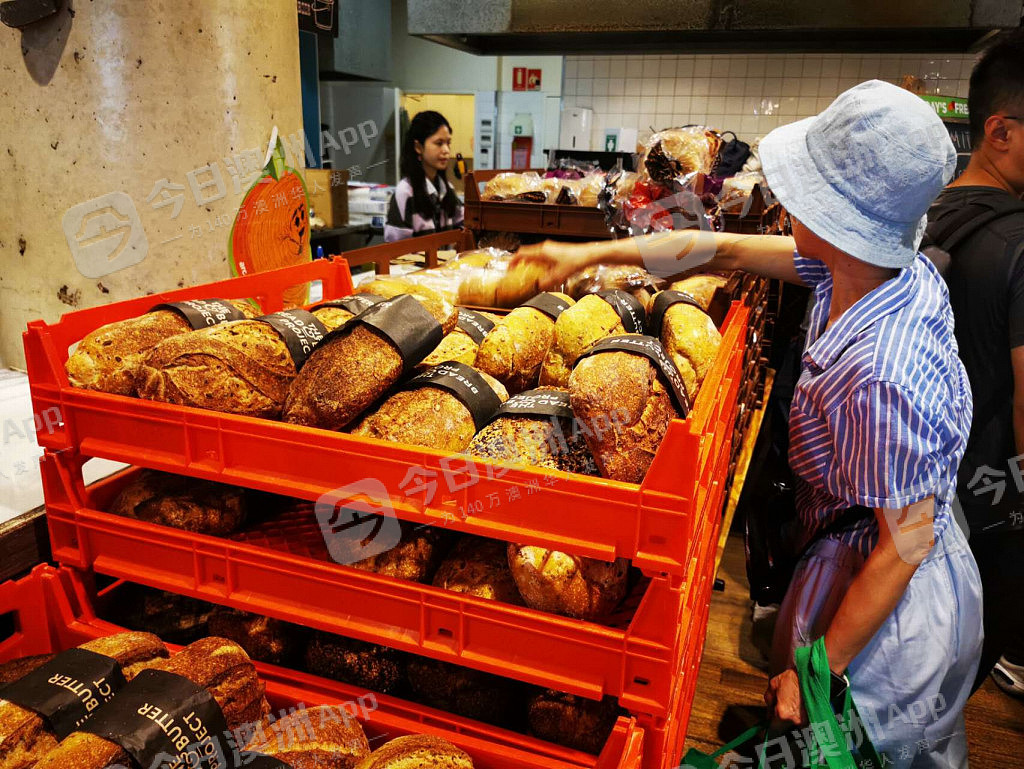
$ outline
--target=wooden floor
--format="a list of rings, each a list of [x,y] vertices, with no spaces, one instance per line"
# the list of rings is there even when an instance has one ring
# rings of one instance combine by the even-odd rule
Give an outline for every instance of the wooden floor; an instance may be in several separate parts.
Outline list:
[[[766,666],[750,639],[751,631],[750,606],[745,570],[742,538],[734,535],[729,537],[719,573],[725,584],[725,591],[713,593],[707,637],[697,691],[689,723],[687,747],[693,746],[705,751],[715,749],[763,714],[763,694],[767,681]],[[1004,695],[989,678],[984,686],[968,703],[966,713],[971,769],[1005,769],[1024,766],[1024,702]],[[1007,608],[1019,611],[1020,607]]]

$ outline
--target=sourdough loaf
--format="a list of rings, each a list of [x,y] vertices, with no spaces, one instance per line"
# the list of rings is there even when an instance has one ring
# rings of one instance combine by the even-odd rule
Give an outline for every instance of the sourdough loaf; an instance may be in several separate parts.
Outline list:
[[[566,387],[573,367],[578,359],[597,341],[609,335],[641,331],[639,327],[624,328],[621,316],[608,300],[595,294],[590,294],[583,297],[560,315],[555,323],[552,342],[543,362],[539,380],[541,386]],[[638,304],[639,318],[642,324],[642,307]]]
[[[390,648],[317,631],[305,652],[305,668],[314,674],[377,692],[388,694],[400,689],[406,682],[406,655]]]
[[[469,718],[501,726],[518,726],[516,719],[522,712],[522,691],[517,682],[480,671],[423,657],[414,657],[409,660],[408,670],[409,682],[417,700],[432,707]]]
[[[240,646],[224,639],[209,637],[191,644],[169,659],[152,667],[181,676],[206,689],[220,707],[229,729],[235,729],[243,724],[259,722],[269,710],[264,694],[264,687],[257,677],[254,665]],[[63,740],[60,744],[36,765],[36,769],[105,769],[114,765],[131,766],[132,762],[127,753],[118,745],[91,733],[76,731]]]
[[[170,309],[157,309],[138,317],[107,324],[86,335],[68,359],[65,366],[69,381],[72,386],[130,396],[135,393],[135,368],[155,345],[170,337],[192,331],[193,327],[181,312]],[[228,304],[242,317],[253,317],[257,314],[252,304],[242,300],[227,300]]]
[[[597,701],[548,689],[539,692],[529,699],[527,709],[530,731],[541,739],[588,753],[599,754],[603,748],[614,727],[620,711],[615,699],[610,697]]]
[[[139,520],[215,536],[223,536],[239,528],[245,521],[247,508],[245,490],[241,488],[188,477],[144,469],[133,481],[123,488],[110,507],[109,513]]]
[[[211,635],[227,639],[236,643],[244,649],[251,659],[279,665],[290,663],[297,655],[304,636],[299,627],[277,619],[229,608],[218,608],[208,619],[208,630]]]
[[[455,329],[444,337],[437,347],[415,368],[419,371],[425,371],[431,367],[446,361],[456,361],[470,365],[474,365],[480,342],[500,319],[497,315],[485,312],[477,312],[460,308],[458,312],[458,321]]]
[[[401,531],[401,539],[395,546],[375,555],[350,564],[354,568],[399,579],[424,583],[430,582],[450,546],[451,533],[435,527],[419,526],[406,521],[400,521]],[[334,536],[344,536],[339,531]]]
[[[297,370],[286,343],[275,329],[263,321],[245,319],[173,337],[155,346],[138,367],[137,390],[143,398],[237,414],[274,419],[278,418]],[[312,313],[328,332],[345,322],[351,313],[336,307],[324,307]]]
[[[610,614],[625,596],[628,585],[628,561],[620,558],[611,563],[532,546],[508,544],[508,562],[517,587],[526,604],[534,609],[589,620],[599,620]]]
[[[682,292],[694,297],[705,312],[709,311],[717,291],[725,287],[731,278],[728,274],[708,273],[697,273],[686,277],[672,283],[668,289]]]
[[[338,706],[320,706],[300,709],[266,725],[261,724],[245,749],[277,758],[294,769],[351,769],[370,754],[369,744],[361,725]]]
[[[345,429],[397,383],[407,368],[411,369],[432,351],[443,335],[453,329],[457,320],[456,309],[444,300],[435,301],[417,293],[397,296],[373,306],[343,328],[325,337],[313,352],[291,386],[284,409],[284,418],[287,422],[336,430]],[[408,340],[413,343],[404,360],[395,335],[390,335],[370,323],[381,323],[415,329]],[[441,332],[434,338],[434,331],[439,328]]]
[[[559,312],[558,307],[565,309],[574,303],[567,295],[547,293],[534,298],[531,302],[539,304],[545,302],[556,308],[545,312],[534,306],[522,306],[513,310],[491,330],[480,345],[475,364],[476,368],[496,378],[503,383],[511,395],[536,386],[542,364],[553,339],[555,322]]]
[[[467,753],[441,738],[425,735],[409,735],[394,739],[380,747],[356,765],[356,769],[473,769],[473,761]]]
[[[26,769],[33,766],[58,748],[58,741],[54,733],[41,716],[12,702],[0,699],[0,768],[5,769]],[[139,672],[148,667],[154,667],[169,654],[167,649],[157,637],[148,633],[124,632],[83,643],[80,648],[115,659],[120,665],[126,680],[130,680]]]
[[[673,418],[684,415],[677,408],[659,369],[645,356],[631,352],[617,351],[602,351],[580,359],[570,377],[569,386],[572,409],[578,419],[588,425],[602,427],[585,431],[584,437],[604,477],[634,483],[642,481]],[[637,337],[646,341],[656,341],[648,337]]]
[[[509,567],[506,542],[467,535],[461,538],[437,571],[433,581],[434,585],[448,590],[521,606],[523,602]]]
[[[688,296],[681,292],[677,297],[670,291],[655,295],[652,307],[671,302],[664,311],[651,318],[659,323],[660,328],[652,328],[652,332],[658,335],[667,353],[675,364],[684,382],[690,402],[694,401],[701,385],[717,356],[721,342],[721,335],[710,316],[700,307],[685,301],[676,300]]]
[[[444,371],[472,383],[460,387],[464,390],[460,394],[438,386],[427,385],[416,386],[420,376],[411,381],[408,387],[391,395],[374,411],[365,416],[350,432],[355,435],[427,447],[449,452],[460,452],[465,449],[477,431],[477,423],[483,423],[509,395],[500,382],[463,364],[446,362],[422,373],[421,377],[442,377],[444,381]]]

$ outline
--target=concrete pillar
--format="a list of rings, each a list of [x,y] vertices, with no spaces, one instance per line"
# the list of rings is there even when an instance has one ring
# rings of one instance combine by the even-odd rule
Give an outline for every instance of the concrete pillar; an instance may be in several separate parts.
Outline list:
[[[4,172],[0,192],[0,365],[23,367],[21,333],[27,321],[38,318],[54,321],[66,311],[229,277],[227,246],[232,220],[254,172],[261,167],[273,125],[285,137],[302,138],[297,19],[295,0],[74,0],[54,16],[20,31],[0,26],[0,114],[4,115],[0,151]],[[289,151],[289,165],[304,167],[301,152]]]

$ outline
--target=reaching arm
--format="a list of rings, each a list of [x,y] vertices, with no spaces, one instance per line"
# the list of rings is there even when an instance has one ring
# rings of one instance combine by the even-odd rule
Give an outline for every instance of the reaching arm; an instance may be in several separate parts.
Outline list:
[[[792,258],[796,245],[791,237],[766,235],[745,235],[730,233],[715,233],[699,230],[681,230],[625,239],[576,244],[552,241],[520,248],[511,266],[526,263],[540,263],[546,270],[545,288],[560,285],[570,276],[589,266],[599,264],[631,264],[643,267],[657,276],[668,278],[699,267],[709,270],[741,270],[797,284],[801,283]]]

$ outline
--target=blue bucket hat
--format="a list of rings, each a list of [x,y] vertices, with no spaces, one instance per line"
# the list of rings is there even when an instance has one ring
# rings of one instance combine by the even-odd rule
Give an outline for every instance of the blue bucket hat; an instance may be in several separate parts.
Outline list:
[[[955,172],[956,153],[947,131],[932,107],[914,94],[888,83],[872,79],[842,93],[819,115],[777,128],[764,137],[760,144],[760,157],[768,186],[784,207],[818,237],[859,260],[882,267],[901,268],[912,264],[924,232],[928,207]]]

